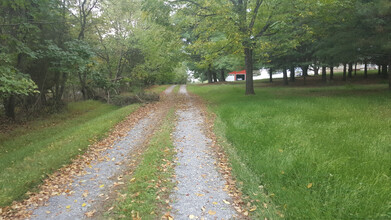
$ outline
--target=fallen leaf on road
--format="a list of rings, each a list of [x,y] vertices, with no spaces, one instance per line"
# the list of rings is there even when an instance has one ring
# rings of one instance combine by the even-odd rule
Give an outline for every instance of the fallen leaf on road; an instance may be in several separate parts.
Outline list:
[[[46,211],[47,215],[48,214],[52,213],[50,211]]]
[[[222,201],[226,204],[230,204],[231,203],[225,200]]]
[[[99,186],[99,188],[103,188],[104,186],[104,184],[103,184]]]
[[[216,213],[216,211],[209,210],[208,213],[208,214],[213,215],[217,214]]]
[[[65,207],[67,208],[65,209],[68,209],[72,206],[69,205]]]
[[[195,219],[195,216],[193,215],[189,215],[189,219]]]
[[[86,212],[85,215],[87,217],[91,217],[95,214],[96,210],[91,210],[93,211]]]
[[[83,202],[82,207],[85,207],[86,205],[86,203],[84,203]]]

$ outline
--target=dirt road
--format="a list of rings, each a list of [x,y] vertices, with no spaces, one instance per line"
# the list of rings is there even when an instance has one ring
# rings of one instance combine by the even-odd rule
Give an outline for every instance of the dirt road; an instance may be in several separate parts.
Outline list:
[[[171,215],[175,219],[236,219],[240,217],[235,210],[227,188],[227,183],[219,171],[216,152],[212,148],[212,140],[206,135],[205,124],[205,115],[194,101],[195,97],[188,94],[185,85],[181,85],[178,94],[172,94],[175,86],[170,87],[162,93],[162,98],[160,102],[142,107],[117,126],[107,138],[92,146],[89,151],[69,165],[60,170],[45,181],[40,192],[33,195],[25,201],[14,204],[14,214],[5,216],[11,219],[69,219],[102,218],[103,211],[98,209],[104,206],[106,201],[115,199],[116,194],[112,192],[119,185],[123,184],[121,178],[130,163],[134,163],[136,155],[143,155],[137,151],[141,151],[171,107],[176,109],[177,123],[173,135],[173,139],[177,154],[176,158],[175,177],[172,181],[177,184],[170,196]]]

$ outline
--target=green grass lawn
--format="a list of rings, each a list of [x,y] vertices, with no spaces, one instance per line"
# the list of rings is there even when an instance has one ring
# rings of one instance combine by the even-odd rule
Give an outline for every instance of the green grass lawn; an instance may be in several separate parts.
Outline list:
[[[286,218],[303,219],[391,219],[391,95],[386,84],[360,86],[352,85],[314,88],[284,87],[256,88],[256,96],[244,96],[244,86],[240,84],[226,85],[188,86],[189,90],[207,100],[211,110],[217,114],[216,127],[232,146],[233,150],[243,164],[256,178],[242,178],[240,169],[234,164],[233,169],[239,179],[255,188],[262,185],[265,193],[275,206]]]
[[[94,101],[83,101],[69,104],[66,111],[49,117],[31,122],[26,126],[20,127],[5,133],[0,133],[0,206],[5,206],[10,204],[14,200],[23,198],[26,192],[34,189],[46,176],[59,168],[63,165],[68,163],[77,155],[84,152],[92,142],[100,138],[111,128],[129,114],[136,109],[138,105],[133,105],[121,108],[114,106]]]

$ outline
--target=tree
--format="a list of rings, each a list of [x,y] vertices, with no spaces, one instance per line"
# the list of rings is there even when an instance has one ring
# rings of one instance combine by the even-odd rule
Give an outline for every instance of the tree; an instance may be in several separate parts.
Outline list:
[[[11,61],[7,55],[3,53],[0,53],[0,99],[2,99],[4,104],[6,116],[11,117],[9,118],[15,119],[15,98],[18,96],[27,96],[34,93],[38,93],[36,84],[30,79],[28,75],[22,73],[11,64]]]
[[[277,8],[281,7],[281,2],[257,0],[256,1],[240,0],[229,0],[220,2],[214,1],[178,0],[176,1],[168,1],[186,15],[196,16],[200,18],[197,28],[198,29],[206,28],[204,27],[209,25],[208,30],[218,30],[225,34],[227,40],[234,44],[236,44],[242,52],[245,63],[245,68],[247,73],[246,82],[246,95],[255,94],[253,86],[253,52],[262,37],[267,36],[273,28],[278,22],[277,18],[279,14]]]

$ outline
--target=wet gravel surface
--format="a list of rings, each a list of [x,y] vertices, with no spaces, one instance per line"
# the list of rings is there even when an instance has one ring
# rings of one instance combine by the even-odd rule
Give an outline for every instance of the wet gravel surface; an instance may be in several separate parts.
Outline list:
[[[176,180],[178,184],[176,189],[171,197],[174,202],[172,205],[173,210],[172,214],[175,219],[233,219],[238,218],[234,209],[230,204],[230,197],[225,190],[225,182],[220,173],[218,172],[214,153],[211,147],[211,140],[204,135],[202,131],[203,118],[199,109],[191,103],[191,98],[188,98],[187,107],[177,111],[178,121],[175,131],[173,135],[177,153],[176,167],[175,170]],[[181,86],[178,93],[187,94],[185,86]]]

